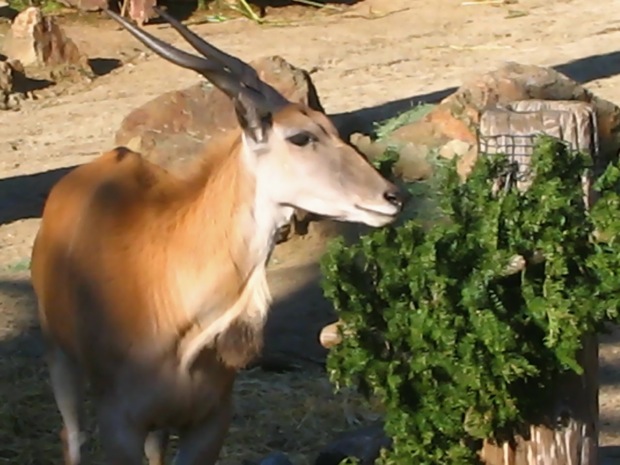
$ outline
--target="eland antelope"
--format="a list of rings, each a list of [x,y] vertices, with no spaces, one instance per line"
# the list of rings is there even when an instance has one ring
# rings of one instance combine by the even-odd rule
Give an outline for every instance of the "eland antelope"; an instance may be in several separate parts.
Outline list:
[[[163,464],[169,430],[179,433],[176,465],[214,465],[231,421],[231,394],[235,376],[261,349],[263,329],[270,301],[265,272],[277,229],[298,208],[334,219],[380,227],[392,222],[402,209],[404,197],[397,187],[381,176],[355,149],[343,141],[326,115],[301,104],[292,103],[260,78],[248,64],[215,48],[167,14],[157,10],[202,57],[173,48],[114,13],[107,12],[143,44],[168,61],[202,75],[233,100],[239,127],[209,143],[202,163],[188,179],[181,179],[126,148],[118,147],[67,174],[50,191],[33,248],[31,270],[54,396],[63,421],[62,440],[66,465],[79,465],[83,439],[83,385],[89,383],[93,396],[102,448],[109,465],[140,465],[145,454],[151,465]]]

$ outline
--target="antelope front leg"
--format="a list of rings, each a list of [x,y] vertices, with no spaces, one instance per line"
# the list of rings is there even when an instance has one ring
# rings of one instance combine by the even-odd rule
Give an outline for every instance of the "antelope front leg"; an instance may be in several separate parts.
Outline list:
[[[64,460],[66,465],[79,465],[81,461],[81,448],[84,436],[81,430],[83,419],[83,391],[81,374],[79,368],[71,358],[59,348],[52,348],[48,351],[47,358],[55,400],[62,417],[64,426],[61,434],[63,446]]]
[[[98,404],[98,412],[99,432],[101,440],[101,444],[107,463],[111,465],[142,465],[146,442],[147,432],[131,421],[131,416],[123,403],[122,399],[109,398]]]
[[[125,17],[127,12],[128,4],[130,0],[122,0],[121,8],[120,13],[122,17]]]
[[[146,457],[147,457],[148,465],[165,465],[165,454],[167,447],[169,438],[169,434],[167,430],[157,430],[149,433],[146,439],[144,449]]]
[[[204,423],[197,425],[193,428],[187,429],[180,434],[179,449],[173,465],[214,465],[218,459],[225,438],[228,432],[232,416],[232,407],[231,398],[222,400],[217,409]]]

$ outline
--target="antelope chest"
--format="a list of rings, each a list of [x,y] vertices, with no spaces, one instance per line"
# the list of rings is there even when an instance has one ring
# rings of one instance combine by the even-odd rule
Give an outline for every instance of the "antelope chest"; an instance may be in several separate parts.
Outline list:
[[[207,351],[198,358],[189,374],[179,370],[178,360],[170,359],[149,368],[127,367],[118,391],[123,393],[123,403],[128,412],[135,420],[149,429],[166,427],[171,428],[182,428],[202,421],[210,416],[231,394],[236,373],[218,361],[212,351]]]

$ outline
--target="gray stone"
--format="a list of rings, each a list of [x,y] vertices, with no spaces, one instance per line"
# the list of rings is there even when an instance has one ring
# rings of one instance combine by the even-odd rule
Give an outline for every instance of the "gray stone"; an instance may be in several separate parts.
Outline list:
[[[261,460],[257,465],[293,465],[287,456],[281,452],[277,451],[270,454],[266,457]]]
[[[20,110],[20,102],[25,96],[22,91],[26,79],[23,68],[20,62],[16,60],[0,60],[0,110]]]
[[[380,454],[381,449],[389,449],[392,443],[390,438],[386,436],[382,424],[376,424],[365,427],[342,434],[334,441],[322,450],[315,461],[314,465],[339,465],[341,461],[348,457],[358,459],[360,465],[373,465]]]
[[[74,41],[67,36],[63,29],[57,23],[53,17],[44,15],[38,7],[28,7],[15,18],[3,44],[3,52],[10,60],[18,60],[24,66],[36,66],[48,69],[54,76],[67,76],[71,74],[92,76],[92,70],[89,65],[87,56],[80,51]]]

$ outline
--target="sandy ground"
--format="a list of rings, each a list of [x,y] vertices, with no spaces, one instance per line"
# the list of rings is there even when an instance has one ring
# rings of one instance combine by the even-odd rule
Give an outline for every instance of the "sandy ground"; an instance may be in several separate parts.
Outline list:
[[[271,17],[283,24],[261,26],[243,19],[216,24],[201,24],[193,28],[220,47],[247,60],[278,53],[292,63],[310,70],[327,113],[377,118],[389,116],[415,102],[436,100],[472,74],[491,69],[504,60],[551,66],[580,81],[598,95],[620,104],[620,52],[620,10],[614,0],[521,0],[508,6],[466,5],[459,0],[366,0],[338,12],[308,13],[278,11]],[[31,339],[22,340],[22,334],[32,327],[32,297],[26,273],[32,240],[37,229],[41,192],[57,179],[61,169],[83,163],[112,146],[114,134],[126,113],[164,91],[192,85],[198,78],[192,73],[175,67],[145,52],[141,46],[109,20],[94,21],[65,21],[67,32],[101,68],[118,58],[124,65],[104,74],[91,83],[75,85],[54,94],[54,89],[45,89],[40,99],[26,102],[20,112],[0,112],[0,339],[0,350],[13,351],[18,343],[34,344]],[[321,237],[309,237],[302,246],[279,248],[270,278],[281,307],[303,306],[305,312],[318,312],[317,328],[330,316],[317,310],[322,304],[316,283],[315,259],[323,244]],[[620,344],[610,335],[601,346],[601,442],[614,456],[620,448]],[[170,28],[154,25],[148,28],[159,37],[181,44]],[[298,294],[305,285],[312,291],[300,303]],[[317,338],[314,333],[299,338]]]

